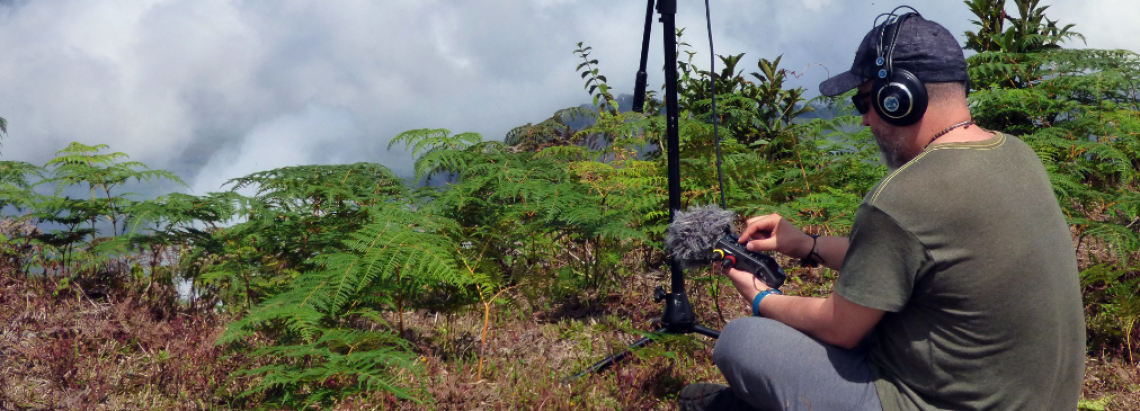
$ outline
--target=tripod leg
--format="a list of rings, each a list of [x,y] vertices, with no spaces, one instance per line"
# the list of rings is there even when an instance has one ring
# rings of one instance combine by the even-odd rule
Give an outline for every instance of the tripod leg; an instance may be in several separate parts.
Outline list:
[[[560,382],[566,384],[590,373],[599,373],[607,369],[626,358],[636,349],[645,346],[652,342],[651,337],[645,337],[628,346],[625,351],[611,356],[591,366],[587,369],[579,373],[564,379]],[[666,332],[665,327],[654,331],[654,333],[662,333]]]
[[[693,331],[700,334],[716,339],[719,338],[720,332],[697,324],[693,324]]]

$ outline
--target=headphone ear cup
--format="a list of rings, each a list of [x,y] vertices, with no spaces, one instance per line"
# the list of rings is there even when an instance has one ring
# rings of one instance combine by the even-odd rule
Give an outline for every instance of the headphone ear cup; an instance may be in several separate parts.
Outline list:
[[[895,69],[889,79],[875,79],[872,85],[873,94],[872,99],[875,112],[887,123],[897,126],[907,126],[916,123],[924,116],[929,102],[926,88],[923,82],[907,70]]]

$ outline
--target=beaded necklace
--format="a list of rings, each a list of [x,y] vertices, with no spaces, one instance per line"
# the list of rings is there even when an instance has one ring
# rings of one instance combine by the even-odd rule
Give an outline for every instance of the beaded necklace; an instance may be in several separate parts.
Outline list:
[[[959,127],[965,126],[967,128],[975,123],[971,120],[950,126],[935,134],[933,138],[924,146],[924,151],[932,143],[936,140],[942,136]]]

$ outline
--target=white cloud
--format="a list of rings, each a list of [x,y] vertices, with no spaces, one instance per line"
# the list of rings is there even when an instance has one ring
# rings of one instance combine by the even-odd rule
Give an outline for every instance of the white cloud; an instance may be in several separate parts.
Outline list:
[[[822,8],[831,4],[831,0],[803,0],[804,7],[811,11],[818,11],[822,9]]]
[[[1133,0],[1084,0],[1080,1],[1054,2],[1046,12],[1046,16],[1052,20],[1059,20],[1061,25],[1076,24],[1072,30],[1084,35],[1087,40],[1087,46],[1079,40],[1069,42],[1066,46],[1077,48],[1124,49],[1140,53],[1140,25],[1135,24],[1140,18],[1140,2]]]
[[[220,191],[233,187],[223,185],[227,180],[259,172],[283,167],[312,164],[334,164],[352,161],[352,144],[363,136],[354,114],[345,109],[316,104],[310,104],[297,112],[286,114],[257,125],[237,144],[213,156],[191,182],[194,194],[201,195],[214,191]]]
[[[70,141],[107,145],[151,166],[174,171],[203,191],[229,178],[295,162],[376,161],[409,175],[411,159],[403,153],[386,151],[387,141],[400,132],[416,128],[448,128],[455,132],[477,131],[489,139],[499,138],[513,126],[544,119],[558,109],[589,101],[574,68],[580,60],[571,52],[579,40],[590,46],[616,93],[631,93],[637,69],[645,11],[645,1],[545,0],[300,1],[249,2],[236,0],[20,0],[0,2],[0,105],[0,115],[10,122],[1,158],[43,163]],[[718,54],[748,53],[740,70],[754,72],[756,58],[783,55],[782,66],[803,76],[790,82],[814,93],[819,82],[850,67],[854,49],[877,15],[895,6],[876,2],[719,0],[710,2]],[[1140,30],[1130,22],[1140,19],[1140,3],[1128,0],[1094,0],[1057,4],[1047,13],[1088,36],[1090,47],[1140,49]],[[703,1],[680,1],[677,20],[702,67],[708,63]],[[968,8],[959,1],[915,0],[910,4],[958,34],[970,29]],[[662,28],[655,20],[649,66],[650,88],[658,88],[661,80]]]

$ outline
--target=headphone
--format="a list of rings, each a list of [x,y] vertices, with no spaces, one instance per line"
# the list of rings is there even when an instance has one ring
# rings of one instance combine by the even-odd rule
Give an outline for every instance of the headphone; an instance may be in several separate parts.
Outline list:
[[[929,101],[925,84],[909,71],[893,68],[893,55],[903,22],[911,16],[920,15],[916,10],[908,6],[899,6],[890,13],[881,14],[874,20],[877,27],[880,18],[886,17],[886,21],[881,26],[876,51],[877,55],[875,63],[877,67],[871,90],[873,107],[877,114],[887,123],[897,126],[906,126],[914,124],[923,117],[927,109]],[[887,26],[893,23],[895,28],[892,38],[888,46],[884,47]],[[901,15],[895,14],[898,9],[909,8],[912,12]]]

